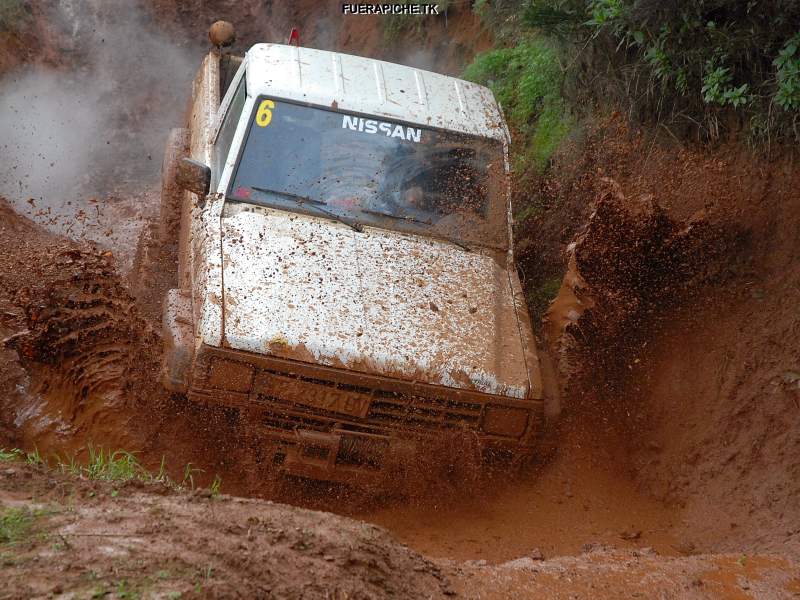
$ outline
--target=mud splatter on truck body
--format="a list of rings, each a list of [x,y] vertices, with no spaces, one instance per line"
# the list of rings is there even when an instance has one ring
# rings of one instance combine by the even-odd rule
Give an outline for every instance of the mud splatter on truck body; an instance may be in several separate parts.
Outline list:
[[[296,474],[329,480],[370,480],[391,457],[420,455],[420,441],[448,433],[474,440],[477,454],[519,462],[532,454],[541,428],[544,396],[536,345],[514,265],[511,240],[507,150],[508,134],[499,107],[487,88],[434,73],[343,54],[271,44],[257,44],[240,63],[209,53],[194,82],[192,110],[188,118],[189,157],[211,168],[209,195],[175,191],[178,198],[162,197],[162,206],[180,208],[178,288],[168,292],[164,320],[165,341],[164,381],[167,387],[200,402],[235,407],[245,426],[266,436],[269,460]],[[381,151],[377,171],[392,159],[420,183],[392,182],[391,166],[362,183],[341,167],[342,156],[352,163]],[[418,194],[440,201],[456,186],[458,207],[423,219]],[[331,188],[350,186],[338,207]],[[320,134],[302,123],[334,123]],[[402,200],[416,216],[393,211]],[[460,214],[471,201],[479,207],[466,217]],[[260,183],[280,176],[286,170],[283,183]],[[258,143],[272,155],[253,153]],[[321,186],[326,196],[310,197]],[[227,90],[220,90],[220,81],[231,81]],[[439,167],[433,185],[428,173]],[[321,167],[316,179],[306,172]],[[220,72],[236,66],[236,75]],[[428,185],[443,189],[437,197]],[[165,176],[176,169],[164,164]],[[168,148],[167,157],[181,154]]]

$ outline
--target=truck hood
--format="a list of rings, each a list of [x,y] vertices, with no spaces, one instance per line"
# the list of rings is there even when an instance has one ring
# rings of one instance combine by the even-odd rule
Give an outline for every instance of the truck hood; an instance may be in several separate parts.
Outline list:
[[[253,206],[222,218],[222,229],[224,346],[383,376],[524,398],[529,382],[508,272],[491,257],[462,249],[443,241],[373,228],[357,233],[347,226],[324,219]]]

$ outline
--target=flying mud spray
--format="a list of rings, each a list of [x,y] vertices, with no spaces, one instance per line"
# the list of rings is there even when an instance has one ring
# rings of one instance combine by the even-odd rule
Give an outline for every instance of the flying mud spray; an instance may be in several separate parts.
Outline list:
[[[136,237],[135,228],[144,211],[152,209],[153,197],[147,194],[157,183],[164,141],[170,126],[178,121],[184,107],[180,99],[186,96],[191,74],[203,49],[177,45],[154,27],[137,4],[122,0],[58,1],[46,17],[62,63],[55,67],[35,66],[12,72],[3,80],[0,95],[0,136],[3,159],[0,169],[0,194],[10,200],[17,210],[58,233],[92,240],[116,249],[124,266],[128,264]]]

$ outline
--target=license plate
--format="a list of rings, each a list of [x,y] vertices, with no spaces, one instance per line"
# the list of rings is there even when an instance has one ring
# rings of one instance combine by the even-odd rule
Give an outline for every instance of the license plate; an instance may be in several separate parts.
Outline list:
[[[294,403],[327,411],[365,418],[370,408],[371,396],[364,394],[310,383],[274,375],[270,375],[263,378],[258,391],[272,396],[290,401]]]

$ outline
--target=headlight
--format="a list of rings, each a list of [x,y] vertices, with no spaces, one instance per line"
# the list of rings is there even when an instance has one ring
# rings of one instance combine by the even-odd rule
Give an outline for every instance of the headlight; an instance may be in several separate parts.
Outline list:
[[[486,407],[482,424],[482,429],[487,433],[511,437],[519,437],[524,433],[528,423],[529,411],[525,409],[514,408],[490,405]]]
[[[219,358],[212,358],[209,372],[208,383],[211,388],[245,393],[251,391],[254,369],[252,366],[247,364]]]

